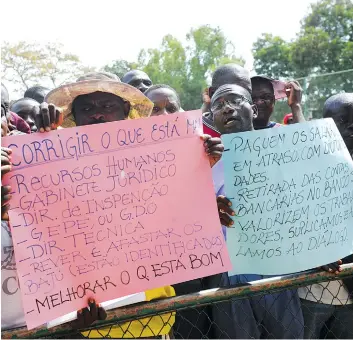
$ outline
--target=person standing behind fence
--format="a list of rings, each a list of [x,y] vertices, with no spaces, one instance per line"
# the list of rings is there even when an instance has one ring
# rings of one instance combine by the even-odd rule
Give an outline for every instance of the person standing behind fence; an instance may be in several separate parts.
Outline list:
[[[156,116],[173,114],[181,111],[180,97],[174,89],[167,85],[162,84],[158,84],[152,86],[148,89],[144,93],[146,97],[150,99],[154,103],[151,116]]]
[[[299,298],[296,292],[290,290],[277,294],[267,295],[261,298],[245,299],[238,302],[219,304],[213,308],[213,320],[217,320],[216,325],[216,332],[220,332],[221,336],[226,336],[242,338],[254,337],[254,338],[271,336],[293,338],[302,337],[303,333],[303,320]],[[251,95],[252,85],[248,71],[236,64],[230,64],[219,67],[215,72],[212,79],[212,85],[208,91],[212,103],[214,94],[222,85],[229,84],[234,84],[239,86],[247,93]],[[221,285],[243,284],[247,282],[264,278],[264,276],[256,275],[237,275],[230,278],[226,275],[223,275]],[[222,164],[220,160],[213,168],[213,175],[216,194],[222,193],[224,182]],[[210,124],[214,130],[219,132],[218,128],[222,129],[222,123],[219,128],[216,124],[213,110],[205,103],[203,110],[210,110],[203,115],[204,124]],[[287,84],[290,91],[288,95],[290,104],[297,108],[300,108],[294,94],[298,94],[299,99],[301,98],[301,93],[297,93],[300,88]],[[244,126],[231,126],[231,132],[238,132],[255,130],[252,121]],[[270,124],[268,122],[273,111],[273,105],[264,113],[268,114],[266,127],[271,127],[276,125],[276,123]],[[256,94],[261,102],[263,89],[260,85]],[[274,102],[274,90],[271,82],[268,91],[272,96]],[[204,289],[210,288],[214,288],[214,285],[204,287]],[[253,118],[255,122],[257,118],[257,111]],[[217,325],[222,323],[222,327]],[[266,83],[269,82],[266,78]]]
[[[45,96],[49,93],[50,89],[39,85],[35,86],[34,86],[26,90],[26,91],[24,94],[24,98],[30,98],[36,101],[40,104],[44,102],[44,100]]]
[[[219,131],[215,127],[213,121],[212,114],[210,108],[211,99],[216,90],[221,86],[227,84],[236,84],[242,86],[250,92],[252,87],[249,73],[246,69],[241,66],[237,64],[227,64],[218,67],[212,76],[212,81],[210,87],[205,89],[202,94],[202,98],[203,104],[201,110],[203,114],[203,126],[204,132],[214,137],[219,137],[220,135]]]
[[[132,70],[128,72],[122,77],[122,82],[134,87],[141,91],[143,93],[149,88],[153,85],[151,80],[148,75],[144,72],[139,70]]]
[[[117,80],[108,80],[106,76],[100,73],[95,77],[89,76],[87,81],[85,77],[80,77],[78,82],[60,87],[50,92],[45,99],[63,108],[65,117],[63,127],[79,126],[116,121],[132,118],[148,117],[151,111],[150,102],[142,93],[127,85]],[[174,313],[167,313],[162,315],[137,320],[113,327],[106,327],[97,331],[83,332],[84,335],[95,338],[107,336],[116,338],[137,337],[148,337],[168,334],[174,322]],[[90,311],[86,308],[78,313],[78,318],[72,325],[76,328],[85,328],[95,321],[104,318],[104,310],[93,301],[89,301]],[[220,139],[203,136],[205,149],[211,164],[220,158],[223,151],[223,146]],[[174,290],[171,286],[146,291],[146,300],[169,297],[175,295]],[[40,132],[51,128],[52,123],[48,117],[36,117],[36,122],[41,122],[38,127]],[[128,101],[133,94],[133,102]]]
[[[46,87],[38,85],[34,86],[33,86],[26,90],[26,91],[23,96],[23,98],[29,98],[33,99],[40,104],[42,104],[44,101],[45,96],[49,93],[50,89],[49,89]]]
[[[128,118],[133,118],[148,117],[150,111],[149,107],[150,103],[144,95],[129,86],[124,84],[115,76],[111,74],[103,72],[89,73],[79,78],[76,83],[68,84],[51,91],[47,96],[47,100],[56,104],[64,109],[64,118],[63,127],[79,126],[123,120]],[[168,334],[174,322],[174,316],[172,312],[158,316],[140,319],[118,325],[111,327],[105,327],[81,333],[88,338],[100,338],[108,336],[114,338],[127,338],[150,337]],[[86,308],[78,312],[78,319],[71,324],[75,328],[83,328],[87,327],[96,320],[104,319],[106,315],[105,311],[100,307],[95,304],[95,301],[89,301],[90,311]],[[170,297],[175,295],[173,288],[170,286],[154,289],[145,292],[147,301],[162,298]],[[36,121],[42,121],[45,129],[52,124],[47,120],[35,118]],[[131,104],[126,96],[126,92],[133,96],[135,104]],[[48,121],[45,127],[44,121]]]
[[[312,338],[317,339],[335,338],[348,339],[353,338],[353,277],[342,280],[336,280],[299,288],[299,295],[301,299],[305,325],[304,337],[308,339]],[[324,103],[323,118],[333,118],[333,119],[339,130],[348,149],[349,153],[353,156],[353,93],[341,93],[331,97]],[[334,264],[322,267],[327,271],[334,273],[340,271],[339,263],[353,263],[353,254]]]
[[[258,115],[254,122],[255,130],[263,129],[281,126],[281,124],[274,122],[270,120],[274,110],[276,100],[274,87],[273,83],[273,79],[265,76],[255,76],[251,78],[252,88],[252,98],[255,105],[256,103],[258,110]],[[302,90],[298,82],[294,81],[286,83],[285,87],[288,98],[288,106],[291,108],[293,117],[293,123],[305,122],[301,107],[301,102]]]
[[[245,338],[301,338],[303,335],[303,320],[299,298],[296,292],[291,290],[287,290],[280,293],[251,298],[237,302],[233,302],[234,307],[232,316],[237,323],[236,337]],[[235,85],[226,85],[219,88],[211,99],[211,110],[216,128],[223,134],[235,133],[254,130],[253,121],[257,116],[257,108],[252,101],[251,94],[244,89]],[[222,160],[213,167],[213,175],[218,198],[217,199],[221,224],[230,228],[233,223],[230,217],[236,214],[230,207],[230,201],[225,197],[223,167]],[[253,281],[265,278],[263,275],[235,275],[227,278],[228,285],[243,284]]]
[[[16,134],[22,133],[29,134],[30,132],[30,128],[26,122],[20,117],[15,113],[10,111],[9,110],[10,103],[9,94],[5,85],[1,83],[1,100],[2,106],[9,116],[9,124],[8,126],[9,130],[9,134],[13,135]]]
[[[15,113],[20,117],[27,123],[30,128],[30,132],[32,133],[37,132],[37,127],[35,123],[35,114],[36,110],[40,110],[39,109],[40,104],[36,101],[34,99],[28,98],[23,98],[16,101],[11,104],[10,110]]]

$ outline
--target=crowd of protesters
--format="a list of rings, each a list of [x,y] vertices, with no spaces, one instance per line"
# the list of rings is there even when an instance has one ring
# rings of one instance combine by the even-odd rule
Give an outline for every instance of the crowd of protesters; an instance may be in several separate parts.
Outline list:
[[[148,320],[148,331],[143,337],[151,337],[158,333],[164,335],[172,333],[175,338],[309,338],[353,338],[353,279],[347,279],[342,282],[337,280],[263,296],[211,305],[158,316]],[[82,75],[76,82],[51,90],[41,86],[36,86],[27,90],[22,99],[10,103],[9,95],[5,85],[1,85],[1,123],[2,137],[22,134],[39,133],[50,130],[130,119],[135,119],[174,114],[182,111],[182,103],[177,92],[166,84],[154,84],[147,74],[138,70],[131,70],[120,80],[116,75],[105,72],[98,72]],[[301,106],[302,90],[298,82],[290,81],[284,84],[290,113],[283,117],[282,124],[271,120],[276,102],[275,80],[262,76],[251,77],[247,70],[237,64],[227,64],[217,68],[213,74],[211,86],[202,92],[203,105],[204,144],[212,169],[214,187],[223,233],[227,238],[227,228],[233,225],[231,217],[235,215],[224,192],[222,153],[224,149],[220,137],[224,134],[275,128],[283,125],[300,123],[305,121]],[[11,202],[11,187],[1,185],[2,231],[1,235],[2,251],[2,329],[10,329],[25,325],[10,229],[8,213]],[[150,300],[198,292],[202,290],[245,283],[269,277],[250,273],[232,276],[225,273],[156,289],[146,292],[146,299]],[[353,155],[353,93],[339,93],[327,99],[321,116],[333,118],[351,155]],[[78,311],[76,320],[71,324],[73,329],[81,329],[87,327],[97,320],[106,318],[106,311],[93,301],[88,301],[88,308]],[[11,149],[1,148],[1,177],[11,171]],[[138,337],[143,327],[142,319],[125,324],[131,337]],[[339,272],[341,263],[353,263],[352,255],[322,268],[334,274]],[[109,327],[109,338],[122,338],[121,326]],[[91,338],[103,337],[107,333],[102,330],[82,334]],[[153,103],[153,109],[149,110],[146,98]]]

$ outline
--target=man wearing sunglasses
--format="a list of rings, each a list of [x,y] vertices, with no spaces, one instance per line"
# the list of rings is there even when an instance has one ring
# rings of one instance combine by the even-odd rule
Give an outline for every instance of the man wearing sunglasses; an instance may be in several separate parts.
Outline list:
[[[274,80],[265,76],[255,76],[251,78],[252,88],[252,98],[254,103],[258,109],[258,115],[254,122],[254,126],[255,130],[277,127],[281,125],[270,120],[272,114],[274,110],[276,98],[273,84]],[[286,94],[288,99],[288,106],[291,108],[293,116],[293,123],[305,122],[301,107],[301,103],[302,89],[297,81],[291,81],[284,85]]]

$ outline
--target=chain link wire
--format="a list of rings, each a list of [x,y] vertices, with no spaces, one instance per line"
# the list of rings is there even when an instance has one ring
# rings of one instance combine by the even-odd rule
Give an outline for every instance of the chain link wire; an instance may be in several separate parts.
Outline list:
[[[78,332],[67,328],[60,332],[56,330],[27,331],[25,338],[60,339],[87,339],[98,338],[111,339],[115,338],[124,339],[146,338],[155,339],[220,339],[245,338],[274,339],[278,338],[295,339],[299,338],[314,339],[330,339],[353,338],[353,297],[352,293],[353,275],[353,264],[344,265],[349,272],[341,279],[324,274],[314,280],[309,281],[313,271],[296,274],[295,281],[291,284],[291,276],[285,276],[265,279],[259,276],[238,275],[230,278],[225,273],[174,285],[177,296],[183,298],[175,310],[165,309],[154,313],[150,302],[138,304],[132,307],[138,316],[142,310],[144,317],[134,317],[129,320],[108,313],[108,319],[104,321],[104,325],[92,325],[89,329]],[[225,297],[203,302],[196,298],[203,294],[211,294],[222,287],[224,292],[228,292],[233,288],[242,288],[233,291]],[[1,333],[6,338],[22,338],[25,333],[14,330]],[[167,301],[171,301],[175,298],[153,302],[155,307]],[[291,288],[284,289],[281,285]],[[253,280],[254,277],[262,280]],[[277,286],[276,281],[282,284]]]

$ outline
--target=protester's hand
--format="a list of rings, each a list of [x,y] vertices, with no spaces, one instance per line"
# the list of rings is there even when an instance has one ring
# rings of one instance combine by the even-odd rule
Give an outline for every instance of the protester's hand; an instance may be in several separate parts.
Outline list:
[[[205,151],[209,158],[211,168],[212,167],[213,167],[215,163],[217,163],[220,159],[224,150],[224,146],[222,143],[221,139],[217,137],[212,137],[209,135],[202,135],[201,138],[203,139],[204,143]]]
[[[293,81],[286,83],[285,87],[287,96],[288,98],[288,104],[290,107],[294,105],[298,105],[301,103],[302,93],[302,89],[300,85],[297,81]]]
[[[10,207],[9,202],[11,198],[10,194],[12,190],[10,186],[2,186],[1,184],[1,219],[4,220],[8,220],[8,211]],[[1,179],[7,173],[11,171],[11,156],[12,150],[4,147],[1,147]]]
[[[227,227],[231,227],[234,223],[230,216],[235,216],[235,212],[230,208],[232,204],[229,199],[224,196],[221,195],[217,197],[217,203],[219,215],[220,220],[221,224]]]
[[[107,316],[105,309],[96,304],[95,300],[91,299],[90,299],[88,303],[89,309],[87,307],[77,312],[77,319],[71,322],[71,326],[75,329],[83,329],[88,327],[93,323],[98,320],[105,320]]]
[[[342,260],[337,260],[339,261],[320,267],[324,270],[331,273],[338,274],[340,274],[338,273],[343,270],[342,269],[340,266],[342,264]]]
[[[63,119],[63,115],[59,109],[55,107],[55,105],[43,102],[40,106],[36,106],[34,107],[35,113],[35,122],[39,132],[43,132],[47,131],[54,130],[59,126],[62,124]]]

